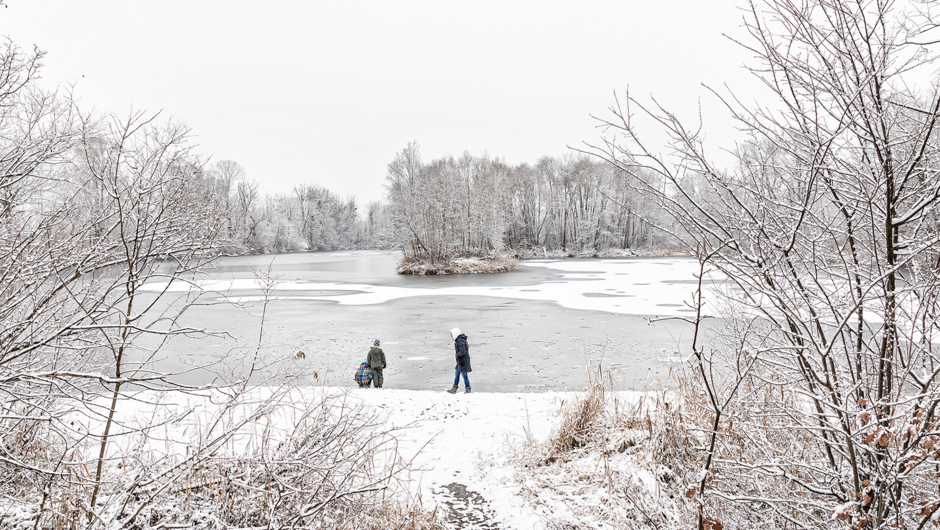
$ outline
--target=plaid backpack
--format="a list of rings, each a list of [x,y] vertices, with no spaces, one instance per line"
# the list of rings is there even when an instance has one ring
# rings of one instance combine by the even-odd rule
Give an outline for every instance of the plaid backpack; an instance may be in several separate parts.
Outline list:
[[[355,375],[355,379],[357,383],[361,386],[366,386],[370,385],[373,378],[373,373],[367,362],[362,362],[359,367]]]

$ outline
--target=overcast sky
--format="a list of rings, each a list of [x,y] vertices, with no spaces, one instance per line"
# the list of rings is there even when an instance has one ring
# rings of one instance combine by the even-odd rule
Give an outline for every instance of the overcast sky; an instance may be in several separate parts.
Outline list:
[[[0,32],[24,48],[35,44],[47,52],[42,82],[48,86],[72,84],[84,107],[126,114],[132,109],[163,112],[191,126],[201,151],[215,160],[232,159],[242,164],[265,192],[285,192],[299,182],[325,186],[343,196],[354,195],[363,203],[382,198],[387,163],[411,140],[419,142],[424,160],[465,152],[502,157],[508,163],[536,162],[543,155],[558,156],[601,136],[591,115],[606,115],[615,91],[655,97],[692,120],[700,100],[717,138],[731,126],[702,86],[741,85],[748,76],[741,68],[748,54],[721,34],[742,38],[740,0],[629,0],[586,2],[509,2],[273,1],[269,2],[6,0],[6,9],[0,8]]]

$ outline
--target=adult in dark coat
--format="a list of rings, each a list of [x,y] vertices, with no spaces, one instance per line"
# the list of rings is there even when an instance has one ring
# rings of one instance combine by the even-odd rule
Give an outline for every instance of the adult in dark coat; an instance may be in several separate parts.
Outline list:
[[[385,354],[380,347],[380,340],[376,339],[374,342],[373,346],[368,353],[366,362],[368,363],[373,373],[373,383],[376,388],[382,388],[384,382],[383,371],[387,366]]]
[[[458,327],[451,330],[451,335],[454,340],[456,360],[457,362],[455,369],[455,378],[453,387],[446,392],[454,394],[457,392],[460,376],[463,376],[465,388],[465,393],[471,393],[471,387],[468,378],[468,372],[472,371],[469,352],[469,346],[467,340],[467,336],[460,331]]]

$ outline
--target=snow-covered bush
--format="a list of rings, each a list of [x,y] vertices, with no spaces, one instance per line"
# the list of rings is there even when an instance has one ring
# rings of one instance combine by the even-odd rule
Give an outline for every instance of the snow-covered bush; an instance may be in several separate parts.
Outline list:
[[[332,394],[315,389],[281,389],[256,388],[233,399],[231,395],[220,391],[172,395],[145,392],[135,395],[135,404],[116,421],[130,432],[136,424],[148,426],[146,431],[120,438],[110,449],[111,455],[100,479],[101,487],[92,527],[105,529],[187,527],[211,528],[302,527],[329,528],[386,528],[443,529],[442,515],[425,509],[409,496],[398,475],[408,470],[397,454],[395,435],[372,410],[348,404],[344,394]],[[7,489],[0,510],[4,528],[50,528],[86,526],[87,479],[74,467],[61,467],[70,480],[47,481],[36,488],[11,473],[11,468],[0,468],[6,484],[22,486],[16,491]],[[71,451],[70,458],[77,462],[94,461],[98,445],[90,444]],[[54,438],[42,437],[30,443],[61,451]]]

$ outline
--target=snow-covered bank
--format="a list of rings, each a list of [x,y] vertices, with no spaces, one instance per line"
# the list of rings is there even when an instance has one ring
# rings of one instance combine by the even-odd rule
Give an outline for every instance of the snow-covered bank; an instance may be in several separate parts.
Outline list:
[[[371,464],[380,470],[395,462],[400,470],[403,464],[410,470],[394,476],[394,485],[403,487],[409,502],[444,514],[456,528],[480,528],[525,529],[546,528],[546,518],[557,521],[579,520],[590,528],[608,528],[603,521],[611,514],[585,519],[605,492],[581,483],[569,491],[570,473],[578,480],[604,466],[626,468],[640,488],[654,485],[643,486],[636,455],[620,454],[634,443],[621,443],[613,456],[591,455],[576,464],[568,462],[559,467],[538,465],[525,469],[526,452],[548,439],[561,423],[560,410],[586,396],[578,392],[510,393],[458,393],[389,389],[322,387],[293,388],[282,394],[263,386],[250,390],[238,400],[245,404],[229,408],[219,394],[182,394],[162,399],[143,391],[119,408],[120,422],[132,430],[140,423],[163,422],[144,446],[122,448],[122,452],[142,451],[157,459],[179,460],[192,451],[192,436],[217,418],[225,425],[244,424],[244,428],[217,451],[219,460],[252,453],[262,444],[280,443],[301,425],[323,420],[314,412],[319,404],[328,404],[333,419],[344,415],[367,427],[361,435],[378,436],[385,441],[378,444]],[[609,394],[623,404],[636,402],[642,394],[627,392]],[[138,435],[119,441],[140,444]],[[89,431],[96,431],[96,425],[88,425]]]

